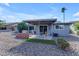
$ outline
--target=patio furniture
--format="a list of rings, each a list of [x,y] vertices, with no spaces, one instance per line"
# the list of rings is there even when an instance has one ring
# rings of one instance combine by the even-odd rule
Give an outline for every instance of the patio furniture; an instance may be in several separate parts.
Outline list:
[[[58,33],[53,33],[54,38],[55,37],[58,37]]]

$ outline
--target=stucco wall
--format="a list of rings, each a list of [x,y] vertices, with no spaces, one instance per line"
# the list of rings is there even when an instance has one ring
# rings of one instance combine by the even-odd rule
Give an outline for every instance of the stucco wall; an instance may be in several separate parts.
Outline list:
[[[47,25],[48,27],[47,34],[50,35],[54,33],[58,33],[60,37],[61,36],[68,36],[69,35],[70,27],[69,25],[65,25],[63,29],[56,29],[55,26],[51,25]],[[40,31],[39,26],[41,25],[34,25],[34,31],[36,31],[36,34],[39,35],[40,35]]]
[[[35,25],[34,27],[34,31],[35,30],[37,35],[41,34],[39,32],[39,25]]]
[[[52,24],[52,27],[51,32],[54,33],[58,33],[60,37],[61,36],[68,36],[70,31],[70,29],[69,25],[64,25],[64,28],[62,29],[56,29],[54,24],[54,27]]]

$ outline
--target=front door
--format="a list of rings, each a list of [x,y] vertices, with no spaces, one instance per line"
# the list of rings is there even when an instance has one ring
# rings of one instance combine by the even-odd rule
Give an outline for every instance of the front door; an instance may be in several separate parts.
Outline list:
[[[40,26],[40,34],[42,35],[47,33],[47,26]]]

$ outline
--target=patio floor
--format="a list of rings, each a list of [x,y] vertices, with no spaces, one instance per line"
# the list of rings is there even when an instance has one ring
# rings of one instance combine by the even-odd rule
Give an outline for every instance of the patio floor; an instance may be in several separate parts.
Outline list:
[[[44,35],[30,35],[29,39],[30,38],[35,38],[42,39],[46,39],[51,40],[52,38],[52,36]]]

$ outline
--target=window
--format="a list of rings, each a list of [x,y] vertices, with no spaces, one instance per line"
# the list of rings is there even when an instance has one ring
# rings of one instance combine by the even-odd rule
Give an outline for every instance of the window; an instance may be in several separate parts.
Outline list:
[[[29,26],[29,30],[34,30],[34,26]]]
[[[29,26],[29,33],[32,33],[33,35],[34,31],[34,26]]]
[[[63,29],[64,27],[64,25],[56,25],[56,29]]]
[[[40,26],[40,34],[46,34],[47,32],[47,26]]]

